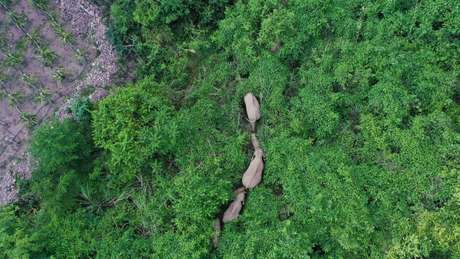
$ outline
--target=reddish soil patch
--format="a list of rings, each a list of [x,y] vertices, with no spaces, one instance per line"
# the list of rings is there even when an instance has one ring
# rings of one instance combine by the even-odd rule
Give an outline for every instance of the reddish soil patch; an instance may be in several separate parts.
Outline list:
[[[65,0],[50,1],[50,9],[59,13],[59,23],[65,31],[72,33],[75,40],[69,43],[60,38],[51,24],[48,14],[32,6],[28,0],[18,0],[9,7],[0,6],[0,44],[0,67],[0,205],[14,200],[16,196],[15,183],[16,177],[29,178],[31,174],[31,163],[26,152],[30,132],[44,121],[54,116],[61,118],[69,116],[68,108],[72,99],[80,96],[81,92],[90,86],[96,88],[96,95],[100,98],[101,93],[107,93],[102,89],[109,85],[113,76],[117,70],[115,53],[105,37],[106,28],[102,22],[102,15],[99,9],[93,5],[83,0]],[[54,57],[48,63],[41,53],[42,47],[46,47]],[[12,12],[22,17],[25,22],[18,26],[11,17]]]

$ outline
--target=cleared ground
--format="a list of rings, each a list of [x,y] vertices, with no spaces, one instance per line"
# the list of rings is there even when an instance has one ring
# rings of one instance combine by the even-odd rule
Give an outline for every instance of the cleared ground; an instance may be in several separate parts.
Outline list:
[[[55,115],[59,117],[67,116],[69,104],[73,98],[96,91],[97,96],[107,86],[116,70],[116,57],[105,37],[106,27],[102,24],[100,10],[85,1],[52,1],[24,0],[10,1],[0,0],[0,204],[13,200],[16,192],[14,186],[16,176],[30,178],[30,162],[26,154],[27,142],[31,131],[47,119]]]

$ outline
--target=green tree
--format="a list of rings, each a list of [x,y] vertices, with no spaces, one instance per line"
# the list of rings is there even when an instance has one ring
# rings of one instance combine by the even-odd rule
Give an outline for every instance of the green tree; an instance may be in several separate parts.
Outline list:
[[[111,170],[116,177],[115,182],[125,183],[132,180],[136,175],[144,170],[148,170],[150,159],[154,159],[162,156],[167,156],[173,152],[175,148],[176,138],[176,128],[175,121],[173,117],[173,109],[166,95],[159,90],[160,86],[148,79],[146,79],[135,86],[130,86],[120,90],[117,94],[109,97],[100,102],[93,114],[93,134],[96,145],[109,151],[111,156],[110,161]]]

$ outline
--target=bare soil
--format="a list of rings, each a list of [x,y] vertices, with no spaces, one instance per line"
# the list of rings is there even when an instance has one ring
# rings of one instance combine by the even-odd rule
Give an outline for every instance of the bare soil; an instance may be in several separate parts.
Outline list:
[[[30,4],[29,0],[17,0],[7,8],[0,6],[0,44],[0,65],[0,204],[4,204],[15,200],[16,194],[15,182],[17,177],[29,178],[33,166],[27,154],[28,141],[32,130],[51,117],[56,116],[61,119],[70,116],[69,109],[73,99],[78,98],[86,88],[95,89],[93,99],[103,98],[107,92],[104,88],[109,86],[117,68],[115,52],[105,36],[106,28],[102,21],[102,13],[97,7],[85,0],[60,0],[50,1],[50,11],[58,13],[60,26],[66,31],[72,33],[74,41],[70,43],[60,38],[51,24],[48,14]],[[42,57],[37,46],[31,39],[31,35],[38,35],[39,41],[53,52],[56,58],[52,64],[47,64]],[[19,26],[10,20],[12,12],[27,18],[24,26]],[[10,55],[18,52],[21,61],[14,64],[8,62]],[[25,51],[23,46],[27,41]]]

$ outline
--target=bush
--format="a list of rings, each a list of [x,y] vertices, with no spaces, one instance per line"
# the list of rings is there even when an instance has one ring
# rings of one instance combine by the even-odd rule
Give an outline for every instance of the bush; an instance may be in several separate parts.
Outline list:
[[[84,129],[81,124],[69,119],[62,122],[56,120],[48,122],[39,128],[34,132],[30,146],[30,151],[35,160],[39,163],[39,171],[52,174],[51,173],[63,171],[69,168],[80,168],[83,162],[89,159],[92,151],[92,147],[90,138]]]
[[[71,107],[71,110],[74,117],[77,121],[82,122],[89,123],[90,117],[90,112],[92,109],[92,105],[89,99],[90,98],[81,98],[74,101]]]
[[[93,114],[93,134],[96,145],[110,151],[111,159],[110,165],[113,173],[118,174],[119,182],[126,182],[130,181],[138,174],[143,172],[148,166],[149,159],[168,155],[175,150],[176,128],[173,115],[173,110],[165,94],[158,90],[160,86],[147,79],[135,86],[131,86],[120,90],[117,94],[102,100]]]

